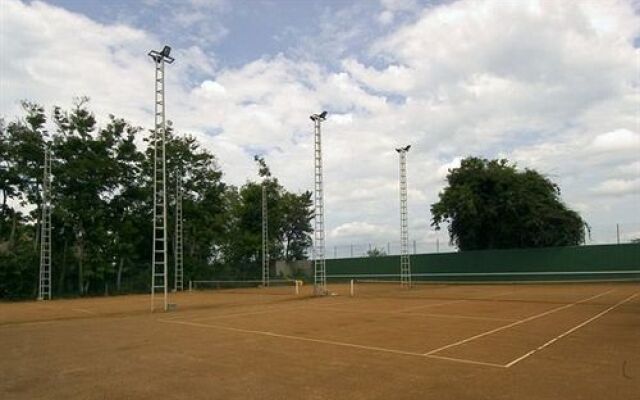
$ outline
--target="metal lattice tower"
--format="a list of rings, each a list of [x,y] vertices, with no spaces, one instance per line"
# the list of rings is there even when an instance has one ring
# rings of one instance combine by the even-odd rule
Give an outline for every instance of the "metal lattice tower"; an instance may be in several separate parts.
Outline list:
[[[151,310],[156,311],[156,291],[162,292],[162,309],[167,311],[169,307],[168,298],[168,260],[167,243],[166,168],[165,139],[166,130],[165,107],[165,63],[171,63],[175,60],[169,56],[171,48],[165,45],[161,52],[152,51],[147,54],[153,59],[155,66],[155,119],[153,143],[154,164],[153,171],[154,200],[153,209],[153,241],[152,264],[151,295]]]
[[[52,279],[51,272],[51,183],[51,151],[49,144],[45,143],[44,159],[42,188],[41,223],[41,242],[40,259],[39,282],[38,300],[51,300],[51,283]]]
[[[407,287],[411,287],[411,275],[410,258],[408,246],[409,245],[408,228],[407,194],[407,178],[406,155],[411,146],[409,145],[395,150],[399,153],[400,197],[400,234],[401,238],[400,261],[400,277],[401,285]]]
[[[268,240],[268,214],[266,182],[263,182],[262,189],[262,282],[264,287],[269,286],[269,263]]]
[[[326,281],[325,249],[324,203],[323,188],[323,174],[321,144],[321,122],[326,119],[327,111],[321,113],[311,115],[311,119],[314,123],[314,157],[315,161],[314,168],[315,173],[314,202],[315,211],[314,224],[314,239],[313,250],[314,272],[314,295],[323,295],[327,294]]]
[[[183,257],[184,256],[183,249],[183,224],[182,201],[183,192],[182,185],[182,177],[180,169],[176,169],[175,173],[176,179],[176,192],[175,215],[176,219],[175,224],[175,237],[174,252],[175,250],[174,258],[175,264],[174,287],[174,291],[184,291],[184,280]]]

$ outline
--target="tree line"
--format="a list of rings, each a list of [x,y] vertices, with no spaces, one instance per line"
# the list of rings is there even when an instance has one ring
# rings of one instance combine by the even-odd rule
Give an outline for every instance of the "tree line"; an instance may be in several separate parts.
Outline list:
[[[36,297],[39,268],[40,228],[44,151],[48,142],[52,156],[52,286],[54,296],[140,292],[148,290],[151,272],[153,187],[153,131],[145,130],[113,115],[109,116],[105,125],[99,126],[86,98],[78,98],[70,110],[54,107],[49,119],[43,106],[29,102],[21,102],[25,114],[15,122],[0,121],[0,298]],[[270,172],[264,159],[256,157],[259,179],[237,187],[225,183],[216,158],[191,135],[177,134],[169,122],[166,133],[168,228],[169,243],[173,241],[175,218],[172,217],[177,173],[182,175],[184,232],[184,279],[260,279],[262,233],[262,185],[266,187],[269,213],[268,246],[271,259],[305,260],[310,240],[312,209],[311,192],[296,193],[286,190]],[[169,267],[172,271],[172,245],[169,245]]]

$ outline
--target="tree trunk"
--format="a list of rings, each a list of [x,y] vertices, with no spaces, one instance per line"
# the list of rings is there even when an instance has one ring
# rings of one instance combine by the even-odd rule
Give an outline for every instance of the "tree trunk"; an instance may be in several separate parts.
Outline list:
[[[290,237],[288,234],[286,237],[286,242],[285,259],[286,261],[290,261],[290,241],[291,243]]]
[[[81,239],[78,249],[78,282],[79,294],[83,296],[84,290],[84,282],[83,269],[84,249],[83,244]]]
[[[120,259],[117,274],[116,287],[116,291],[119,292],[120,292],[121,288],[121,281],[124,263],[124,257],[123,257],[121,258]]]
[[[61,271],[58,287],[61,294],[65,291],[64,285],[65,285],[66,272],[67,262],[66,264],[67,259],[66,254],[67,256],[67,249],[68,243],[66,238],[65,237],[63,248]]]
[[[37,221],[36,222],[35,226],[34,245],[34,249],[33,247],[34,252],[37,252],[38,250],[39,245],[40,241],[40,235],[41,231],[40,226],[40,213],[38,213]]]
[[[4,221],[4,219],[6,212],[7,208],[6,203],[7,205],[7,197],[6,190],[3,190],[3,201],[2,206],[0,210],[2,213],[2,219],[0,220]]]
[[[15,238],[15,234],[17,227],[17,214],[15,211],[12,216],[12,223],[11,230],[9,236],[9,247],[12,248],[14,244]]]

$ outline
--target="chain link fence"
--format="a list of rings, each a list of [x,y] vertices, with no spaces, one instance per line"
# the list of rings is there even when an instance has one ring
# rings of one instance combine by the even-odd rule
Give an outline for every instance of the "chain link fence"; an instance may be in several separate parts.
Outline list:
[[[350,258],[373,256],[400,255],[400,241],[388,241],[341,243],[332,243],[328,240],[325,252],[327,259]],[[616,244],[631,243],[635,241],[640,242],[640,222],[633,223],[622,223],[598,225],[591,226],[585,233],[585,245]],[[458,249],[450,244],[448,235],[446,231],[440,231],[435,234],[435,238],[427,241],[421,240],[409,240],[409,254],[421,254],[454,252]]]

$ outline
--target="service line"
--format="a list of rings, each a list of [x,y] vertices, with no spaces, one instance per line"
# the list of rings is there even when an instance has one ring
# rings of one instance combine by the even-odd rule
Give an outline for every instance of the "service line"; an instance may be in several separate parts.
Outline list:
[[[506,368],[501,364],[470,360],[450,357],[426,355],[419,353],[394,349],[383,348],[374,346],[360,345],[351,343],[328,340],[274,333],[275,332],[244,329],[221,325],[216,325],[193,322],[162,319],[157,319],[158,322],[221,330],[272,337],[275,338],[309,342],[337,346],[380,352],[396,354],[400,355],[443,360],[467,364],[476,365],[487,366],[499,368]]]
[[[427,355],[431,355],[447,349],[461,345],[472,341],[498,332],[551,314],[603,296],[613,291],[615,289],[611,289],[599,294],[577,301],[573,303],[554,308],[550,310],[517,321],[476,335],[470,337],[445,346],[431,350],[422,354]]]
[[[515,321],[515,319],[491,317],[485,317],[464,315],[431,313],[415,313],[405,312],[399,313],[395,311],[358,310],[351,310],[336,308],[326,307],[322,309],[318,308],[314,308],[314,306],[310,306],[309,308],[317,310],[325,310],[335,312],[358,314],[373,314],[403,316],[435,317],[436,318],[461,319],[486,320],[491,321],[499,321],[503,322],[508,321]]]
[[[585,321],[574,327],[557,336],[527,353],[520,357],[519,357],[504,366],[508,368],[520,362],[529,357],[535,353],[549,346],[557,341],[562,338],[574,332],[606,314],[621,305],[630,301],[639,295],[639,293],[636,293],[620,301],[614,305],[606,309]]]
[[[464,302],[484,300],[488,300],[499,297],[507,295],[516,292],[512,290],[507,292],[503,292],[498,294],[470,299],[465,299],[448,301],[439,303],[422,305],[409,307],[396,311],[396,313],[404,313],[408,311],[411,311],[419,309],[439,306],[446,305],[455,304]]]

